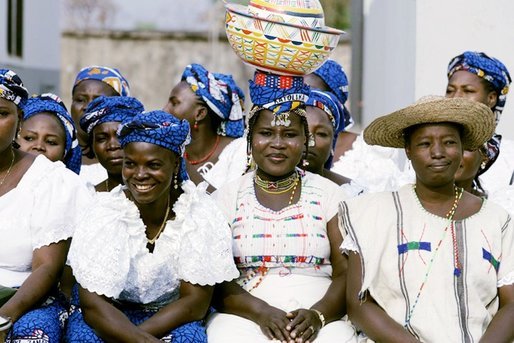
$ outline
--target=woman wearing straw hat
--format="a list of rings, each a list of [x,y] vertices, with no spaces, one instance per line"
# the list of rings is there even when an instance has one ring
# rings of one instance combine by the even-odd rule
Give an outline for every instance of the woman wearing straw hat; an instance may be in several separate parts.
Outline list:
[[[494,128],[493,114],[487,106],[467,99],[455,98],[429,97],[415,104],[375,120],[364,130],[364,139],[370,144],[399,148],[404,147],[416,173],[416,182],[402,187],[399,191],[369,194],[341,204],[339,213],[342,226],[348,234],[341,248],[349,255],[349,274],[347,296],[349,318],[365,336],[374,341],[432,342],[509,341],[514,340],[514,328],[511,323],[514,306],[514,288],[513,223],[508,213],[498,206],[463,190],[455,185],[455,173],[460,166],[463,149],[475,150],[492,136]]]

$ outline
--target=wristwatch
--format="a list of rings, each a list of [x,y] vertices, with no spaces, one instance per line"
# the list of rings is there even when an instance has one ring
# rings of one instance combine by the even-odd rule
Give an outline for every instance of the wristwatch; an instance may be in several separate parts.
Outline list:
[[[10,317],[5,317],[0,315],[0,332],[5,331],[7,331],[12,325],[12,321]]]

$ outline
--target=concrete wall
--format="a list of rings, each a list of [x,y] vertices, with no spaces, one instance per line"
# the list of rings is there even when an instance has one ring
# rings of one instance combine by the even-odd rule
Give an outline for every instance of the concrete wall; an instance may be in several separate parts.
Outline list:
[[[60,11],[59,0],[34,1],[24,0],[23,45],[23,54],[22,58],[7,55],[7,1],[3,0],[0,4],[0,65],[15,70],[20,76],[31,93],[54,92],[59,92],[59,88],[60,84],[59,79],[61,49],[60,44],[60,36],[59,15]]]
[[[211,71],[233,74],[238,84],[247,94],[248,88],[248,80],[252,77],[254,69],[245,65],[231,49],[224,35],[202,34],[143,32],[101,32],[85,34],[67,32],[63,34],[62,42],[61,93],[63,99],[67,104],[71,104],[71,91],[75,76],[82,67],[95,64],[117,67],[130,83],[132,95],[140,99],[148,110],[161,109],[167,101],[172,86],[179,82],[183,70],[186,65],[192,63],[200,63]],[[334,51],[333,58],[340,63],[349,71],[350,57],[351,53],[348,42],[342,41]],[[250,105],[247,95],[247,107]]]
[[[514,4],[513,0],[495,0],[491,1],[475,0],[429,0],[365,0],[364,29],[363,118],[365,125],[376,117],[411,103],[421,96],[429,94],[444,94],[446,85],[446,68],[450,59],[466,50],[482,51],[501,60],[514,76],[514,25],[512,19]],[[510,94],[498,131],[510,139],[514,138],[514,95]]]

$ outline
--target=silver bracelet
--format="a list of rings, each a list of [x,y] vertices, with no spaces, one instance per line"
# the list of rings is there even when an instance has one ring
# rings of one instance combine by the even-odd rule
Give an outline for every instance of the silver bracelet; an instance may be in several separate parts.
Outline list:
[[[9,330],[12,325],[12,321],[10,317],[8,317],[0,316],[0,332],[6,331]]]
[[[312,309],[311,307],[311,310],[315,312],[318,316],[321,323],[321,327],[322,329],[325,325],[325,318],[322,312],[316,309]]]

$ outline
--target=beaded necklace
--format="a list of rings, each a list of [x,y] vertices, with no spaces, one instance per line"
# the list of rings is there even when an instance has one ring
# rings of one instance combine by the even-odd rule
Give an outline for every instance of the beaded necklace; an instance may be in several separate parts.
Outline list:
[[[271,194],[280,194],[285,193],[296,187],[297,183],[298,183],[299,175],[297,171],[286,178],[281,180],[275,181],[270,181],[264,180],[255,173],[255,176],[254,180],[256,185],[265,192]]]
[[[184,156],[187,162],[192,165],[197,165],[206,161],[213,155],[217,148],[219,144],[220,140],[220,136],[218,135],[217,134],[215,144],[213,148],[207,155],[202,158],[198,160],[191,160],[189,159],[189,155],[186,151],[184,154]]]
[[[455,237],[455,233],[454,229],[453,218],[457,209],[460,200],[463,194],[464,190],[454,185],[454,191],[455,197],[454,202],[451,208],[447,213],[445,217],[449,222],[445,228],[443,232],[442,236],[438,242],[430,260],[423,280],[418,290],[414,303],[411,308],[410,308],[405,321],[404,327],[407,328],[413,315],[416,306],[419,300],[421,294],[427,281],[433,265],[436,256],[447,234],[449,228],[451,227],[452,239],[453,252],[454,258],[454,275],[459,278],[461,271],[461,266],[458,257],[458,248],[457,243]],[[416,187],[415,184],[413,187],[415,192]]]

